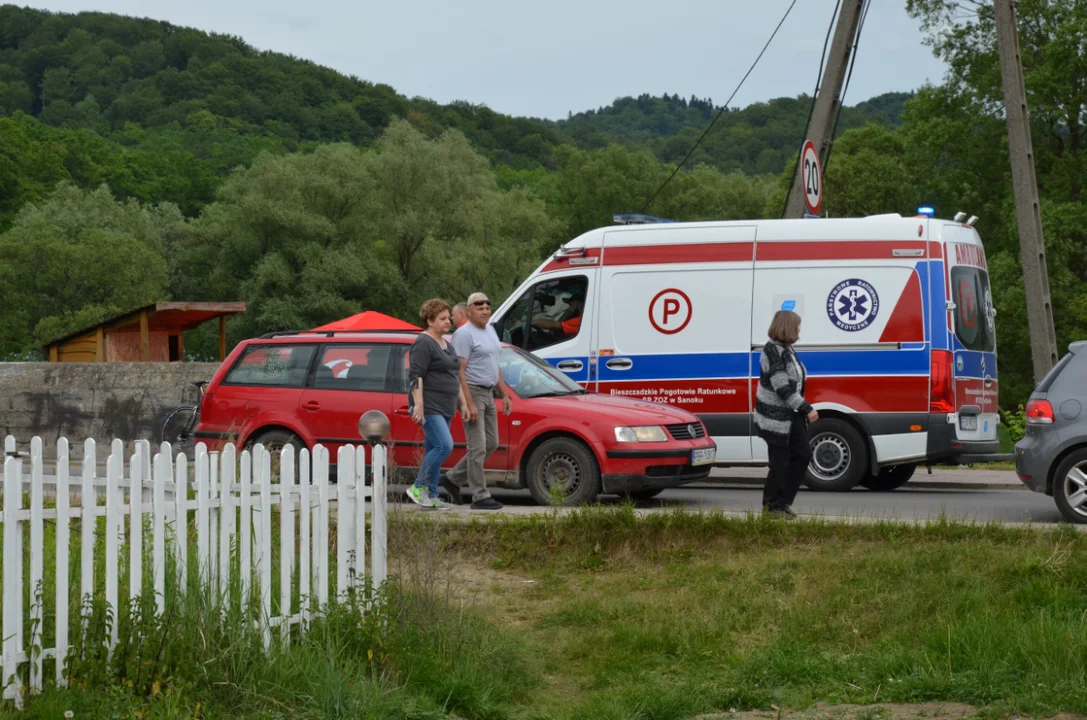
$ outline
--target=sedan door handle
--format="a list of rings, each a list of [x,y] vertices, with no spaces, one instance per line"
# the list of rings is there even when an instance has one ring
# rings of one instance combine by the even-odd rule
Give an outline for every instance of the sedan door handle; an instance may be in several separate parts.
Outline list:
[[[406,416],[410,416],[411,412],[408,406],[403,406],[396,409],[395,412],[396,415]]]
[[[560,370],[566,372],[576,372],[582,370],[584,366],[584,362],[577,360],[567,360],[558,363],[556,367]]]
[[[309,411],[315,411],[320,410],[320,404],[315,401],[307,401],[309,402],[303,403],[302,408]]]
[[[608,369],[617,370],[628,370],[633,366],[633,362],[629,359],[623,358],[616,358],[607,361],[605,364]]]

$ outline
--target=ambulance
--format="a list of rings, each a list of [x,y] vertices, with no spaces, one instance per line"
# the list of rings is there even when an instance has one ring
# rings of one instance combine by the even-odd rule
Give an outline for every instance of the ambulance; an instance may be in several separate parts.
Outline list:
[[[753,416],[760,352],[775,310],[792,309],[803,318],[797,350],[809,374],[806,396],[821,418],[808,429],[813,456],[806,478],[809,488],[842,491],[861,485],[873,490],[892,490],[908,481],[917,466],[997,452],[998,382],[994,311],[984,249],[978,233],[961,212],[951,222],[923,213],[913,217],[895,214],[858,218],[679,223],[630,221],[589,231],[558,249],[496,310],[492,321],[502,340],[534,353],[592,392],[680,407],[697,415],[716,445],[718,466],[758,466],[767,464],[767,445],[755,435]]]

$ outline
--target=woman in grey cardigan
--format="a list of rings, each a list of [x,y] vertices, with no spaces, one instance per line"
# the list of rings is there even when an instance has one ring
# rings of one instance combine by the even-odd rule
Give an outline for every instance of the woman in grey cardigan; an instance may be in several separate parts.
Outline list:
[[[763,492],[763,507],[774,516],[792,518],[797,517],[791,507],[801,484],[811,457],[807,436],[807,424],[818,420],[818,414],[805,399],[806,371],[792,347],[799,337],[801,318],[795,312],[782,310],[775,313],[768,332],[769,340],[763,348],[760,360],[760,379],[756,397],[755,418],[757,434],[767,443],[769,450],[769,470]]]

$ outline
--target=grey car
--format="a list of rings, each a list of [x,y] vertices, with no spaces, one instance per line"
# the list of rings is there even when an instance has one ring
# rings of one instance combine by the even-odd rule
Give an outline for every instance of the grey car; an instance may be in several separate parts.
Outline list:
[[[1017,477],[1033,491],[1052,495],[1058,508],[1066,519],[1074,523],[1087,524],[1087,414],[1084,410],[1087,403],[1087,340],[1071,344],[1068,352],[1039,384],[1029,399],[1026,409],[1026,435],[1014,446]]]

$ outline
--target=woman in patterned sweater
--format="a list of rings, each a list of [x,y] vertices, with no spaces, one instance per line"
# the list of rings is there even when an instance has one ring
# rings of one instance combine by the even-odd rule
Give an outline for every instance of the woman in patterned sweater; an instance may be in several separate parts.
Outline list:
[[[776,517],[793,518],[797,516],[791,507],[801,484],[811,457],[807,436],[807,424],[818,420],[818,414],[804,398],[806,371],[792,347],[799,337],[801,318],[795,312],[782,310],[775,313],[768,331],[769,341],[763,348],[760,360],[760,380],[756,396],[755,419],[757,433],[769,446],[769,470],[763,492],[763,508]]]

